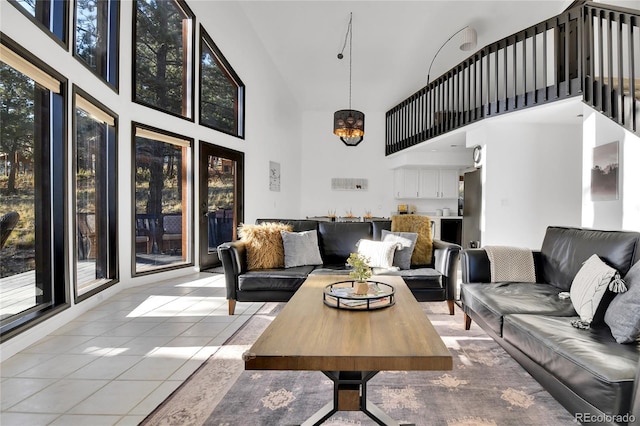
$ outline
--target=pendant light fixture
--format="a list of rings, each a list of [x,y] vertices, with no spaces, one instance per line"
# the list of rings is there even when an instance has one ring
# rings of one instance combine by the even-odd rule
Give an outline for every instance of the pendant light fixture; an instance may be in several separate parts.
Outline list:
[[[364,132],[364,114],[359,111],[351,109],[352,70],[352,13],[351,13],[344,44],[341,52],[337,55],[338,59],[343,59],[343,55],[348,39],[349,43],[349,109],[338,110],[334,114],[334,128],[333,133],[340,138],[343,143],[348,146],[356,146],[363,140]]]

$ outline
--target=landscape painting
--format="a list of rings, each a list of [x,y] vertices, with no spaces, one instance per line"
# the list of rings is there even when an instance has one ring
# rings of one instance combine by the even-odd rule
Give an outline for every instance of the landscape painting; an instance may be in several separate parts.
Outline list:
[[[618,199],[619,151],[619,142],[615,141],[607,144],[598,146],[593,149],[593,163],[591,171],[591,195],[592,201],[601,201],[614,200]]]

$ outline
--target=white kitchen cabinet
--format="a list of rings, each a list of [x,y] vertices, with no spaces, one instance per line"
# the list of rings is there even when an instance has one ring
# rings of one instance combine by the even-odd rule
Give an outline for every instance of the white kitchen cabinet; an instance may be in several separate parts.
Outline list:
[[[439,177],[440,197],[437,198],[452,199],[457,199],[459,196],[459,174],[458,170],[452,169],[441,169]]]
[[[418,169],[404,168],[394,169],[394,197],[398,199],[414,199],[419,197],[419,178],[420,170]]]
[[[420,169],[420,177],[419,198],[432,199],[454,199],[458,198],[458,184],[459,178],[457,169]]]
[[[459,177],[458,170],[454,169],[400,168],[394,171],[394,197],[397,199],[454,199],[458,198],[458,185]]]

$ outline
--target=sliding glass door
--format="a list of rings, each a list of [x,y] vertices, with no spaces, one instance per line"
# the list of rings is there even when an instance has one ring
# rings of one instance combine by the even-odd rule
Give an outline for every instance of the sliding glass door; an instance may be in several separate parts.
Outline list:
[[[202,269],[216,266],[220,264],[216,249],[221,243],[232,241],[237,238],[236,231],[238,224],[244,220],[243,206],[244,192],[243,178],[244,172],[244,154],[240,152],[202,142],[200,142],[200,181],[199,185],[200,195],[200,265]]]

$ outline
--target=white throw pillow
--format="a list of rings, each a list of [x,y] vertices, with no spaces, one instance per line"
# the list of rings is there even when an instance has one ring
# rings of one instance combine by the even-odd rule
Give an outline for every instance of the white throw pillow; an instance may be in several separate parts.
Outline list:
[[[372,268],[391,268],[393,265],[393,261],[395,250],[401,246],[399,243],[386,241],[374,241],[361,239],[357,246],[358,252],[369,259],[368,265]]]
[[[285,268],[289,268],[298,266],[315,265],[322,265],[323,263],[319,249],[317,231],[315,230],[309,230],[311,231],[295,232],[281,231],[284,250],[284,263]]]
[[[572,303],[584,326],[591,323],[598,307],[609,285],[618,272],[613,268],[605,264],[598,256],[594,254],[586,261],[576,275],[572,283],[570,290],[570,296]]]

